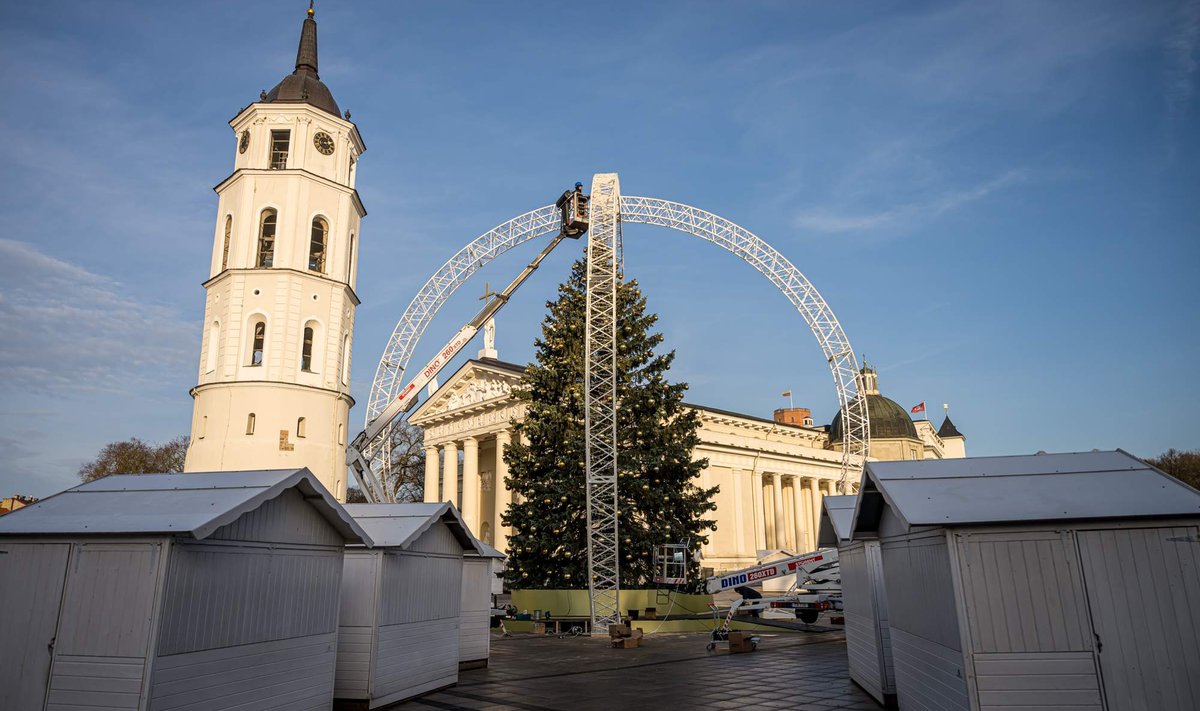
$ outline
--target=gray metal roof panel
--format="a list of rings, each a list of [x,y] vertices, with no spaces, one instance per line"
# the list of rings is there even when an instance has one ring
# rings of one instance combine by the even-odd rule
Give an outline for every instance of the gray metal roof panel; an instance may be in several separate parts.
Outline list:
[[[66,490],[79,492],[120,491],[182,490],[227,489],[260,489],[272,487],[301,469],[282,469],[278,470],[253,470],[233,472],[211,472],[152,474],[126,474],[109,476]]]
[[[477,543],[454,506],[447,502],[438,503],[376,504],[347,504],[344,508],[369,534],[376,547],[397,547],[406,550],[430,527],[439,520],[446,522],[467,553],[479,554]]]
[[[507,557],[506,555],[490,545],[477,539],[476,542],[480,553],[474,554],[479,556],[477,557],[502,559]]]
[[[876,479],[884,480],[901,479],[962,478],[1008,476],[1043,476],[1063,473],[1109,471],[1129,471],[1147,469],[1149,465],[1120,450],[1097,452],[957,458],[934,460],[872,461],[866,465]]]
[[[1048,520],[1076,520],[1178,516],[1200,516],[1200,493],[1119,449],[1113,452],[1097,452],[895,462],[868,462],[866,472],[893,511],[909,525],[957,525]]]
[[[297,487],[315,509],[348,540],[371,545],[370,537],[344,510],[307,468],[267,471],[113,475],[66,490],[0,518],[0,535],[127,534],[184,534],[201,539],[279,495],[284,490]]]
[[[858,497],[854,495],[822,496],[824,512],[821,522],[818,544],[824,546],[828,545],[833,546],[839,542],[850,539],[856,502]]]

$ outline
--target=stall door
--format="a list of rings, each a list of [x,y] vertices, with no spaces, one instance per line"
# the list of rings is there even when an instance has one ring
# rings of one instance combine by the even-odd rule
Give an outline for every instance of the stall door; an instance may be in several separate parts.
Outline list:
[[[0,544],[0,671],[0,709],[44,709],[70,544]]]
[[[143,677],[149,645],[153,605],[158,574],[161,543],[77,543],[71,557],[51,674],[47,711],[132,710],[142,708]]]
[[[1077,537],[1099,655],[1103,687],[1109,711],[1150,711],[1200,708],[1200,526],[1080,531]]]

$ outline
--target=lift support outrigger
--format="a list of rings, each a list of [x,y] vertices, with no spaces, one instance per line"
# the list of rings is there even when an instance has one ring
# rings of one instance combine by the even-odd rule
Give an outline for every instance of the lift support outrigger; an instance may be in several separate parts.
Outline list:
[[[376,503],[388,502],[392,500],[374,473],[364,452],[378,438],[384,433],[393,419],[414,407],[420,392],[467,344],[482,327],[508,302],[512,295],[540,265],[565,237],[577,239],[587,231],[586,196],[579,195],[571,201],[570,209],[565,211],[560,231],[540,253],[498,294],[490,301],[461,329],[449,341],[376,417],[348,444],[346,462],[353,470],[369,502]],[[581,202],[584,210],[576,209]]]

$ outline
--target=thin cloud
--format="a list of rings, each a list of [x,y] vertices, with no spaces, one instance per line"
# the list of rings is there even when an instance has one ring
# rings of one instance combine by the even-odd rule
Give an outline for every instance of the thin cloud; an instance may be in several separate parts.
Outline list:
[[[1013,170],[985,183],[971,188],[946,190],[918,201],[907,203],[884,211],[856,213],[840,213],[821,208],[802,212],[795,217],[794,224],[801,229],[827,233],[843,233],[876,231],[885,229],[899,233],[907,233],[945,214],[985,198],[994,193],[1025,181],[1028,174],[1022,170]]]
[[[130,393],[144,392],[191,363],[195,356],[197,336],[194,325],[180,318],[172,309],[142,302],[130,296],[119,282],[43,253],[29,243],[0,238],[0,331],[6,335],[0,342],[0,370],[6,382],[27,393],[58,394],[73,392],[97,392]]]
[[[1200,67],[1200,21],[1200,1],[1182,3],[1173,31],[1169,34],[1164,43],[1167,54],[1167,99],[1171,111],[1179,111],[1191,98],[1195,89],[1194,77]]]

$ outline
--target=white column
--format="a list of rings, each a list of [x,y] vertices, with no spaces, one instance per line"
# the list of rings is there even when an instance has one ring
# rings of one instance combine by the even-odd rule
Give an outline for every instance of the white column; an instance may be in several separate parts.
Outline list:
[[[766,526],[766,520],[764,502],[765,490],[763,484],[763,477],[761,472],[754,470],[752,474],[752,501],[755,526],[754,533],[754,544],[756,548],[753,556],[757,557],[757,550],[767,549]]]
[[[423,502],[439,502],[439,448],[435,445],[428,445],[424,447],[425,455],[424,491]]]
[[[465,523],[472,533],[478,538],[480,534],[480,483],[478,461],[478,454],[479,450],[478,441],[475,437],[465,437],[463,441],[463,469],[462,502],[461,508]]]
[[[792,504],[794,500],[794,495],[788,495],[789,484],[794,481],[794,477],[788,477],[783,483],[783,487],[780,491],[784,494],[783,501],[786,521],[785,530],[786,547],[794,553],[799,551],[798,539],[796,535],[797,523],[796,511]]]
[[[783,505],[783,496],[782,477],[780,473],[771,473],[773,492],[774,516],[775,523],[774,530],[774,548],[786,548],[786,537],[785,533],[786,525],[786,517]]]
[[[506,551],[510,527],[502,525],[502,517],[511,502],[511,493],[504,481],[508,473],[508,468],[504,458],[504,453],[511,442],[511,433],[505,428],[496,433],[496,457],[494,495],[495,499],[493,528],[494,534],[494,545],[501,553]]]
[[[817,480],[814,492],[813,509],[813,524],[814,530],[819,524],[820,518],[823,507],[823,499],[826,494],[827,480]]]
[[[802,495],[806,525],[810,531],[815,531],[813,511],[814,513],[815,489],[816,483],[815,479],[808,477],[803,478]]]
[[[443,476],[441,500],[458,504],[458,455],[456,443],[452,441],[443,445]]]
[[[816,547],[811,540],[811,527],[808,523],[809,519],[806,513],[803,498],[803,481],[801,477],[794,477],[792,481],[793,498],[792,503],[795,512],[796,524],[796,536],[799,552],[804,552],[812,550]]]
[[[733,489],[733,498],[734,504],[732,513],[733,517],[734,533],[732,556],[741,557],[745,555],[745,526],[744,503],[743,499],[744,493],[743,470],[731,469],[731,478]]]

